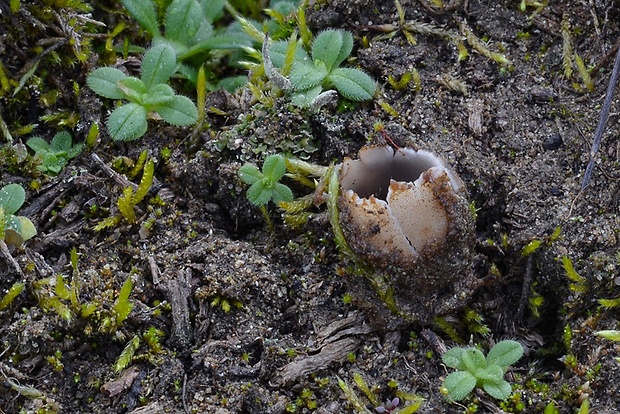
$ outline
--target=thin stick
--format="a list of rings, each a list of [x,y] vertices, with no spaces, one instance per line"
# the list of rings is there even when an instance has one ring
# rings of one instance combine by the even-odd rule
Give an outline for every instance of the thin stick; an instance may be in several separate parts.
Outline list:
[[[595,134],[594,140],[590,152],[590,157],[589,162],[586,168],[581,186],[581,191],[583,191],[589,184],[594,166],[595,158],[600,146],[601,141],[609,115],[613,94],[618,78],[620,70],[620,49],[618,49],[611,76],[608,86],[599,121]]]

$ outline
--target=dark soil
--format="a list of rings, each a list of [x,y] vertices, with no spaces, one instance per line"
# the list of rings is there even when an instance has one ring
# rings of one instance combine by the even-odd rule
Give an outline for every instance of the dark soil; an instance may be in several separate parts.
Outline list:
[[[102,132],[101,142],[75,159],[57,177],[45,178],[18,162],[18,170],[2,162],[1,184],[42,182],[41,189],[28,191],[27,204],[20,212],[34,221],[39,235],[11,252],[21,269],[20,273],[4,255],[0,261],[0,286],[5,293],[16,281],[26,281],[28,288],[0,313],[0,412],[269,413],[358,413],[339,385],[344,380],[373,413],[375,409],[353,382],[359,372],[382,403],[400,394],[401,407],[412,403],[413,393],[424,400],[418,412],[514,412],[537,413],[552,403],[560,413],[576,412],[588,400],[591,413],[615,413],[620,405],[618,346],[593,334],[598,331],[618,328],[618,310],[602,310],[596,300],[617,298],[620,281],[620,149],[617,98],[614,103],[591,183],[583,193],[579,191],[620,35],[618,3],[610,0],[554,1],[537,13],[534,6],[520,12],[519,1],[452,0],[442,11],[426,0],[402,0],[406,21],[431,25],[463,41],[470,56],[459,63],[456,42],[436,33],[413,33],[414,45],[399,30],[386,37],[377,26],[399,22],[395,3],[385,0],[318,0],[307,12],[312,33],[331,27],[349,29],[356,37],[355,65],[375,77],[382,89],[375,101],[343,107],[332,104],[315,111],[299,111],[282,96],[271,108],[256,102],[247,90],[232,95],[217,91],[208,96],[208,127],[196,133],[152,122],[146,136],[132,143],[115,144]],[[381,305],[375,300],[367,304],[365,282],[336,248],[325,207],[314,208],[307,224],[294,229],[284,224],[279,210],[270,206],[271,230],[258,209],[249,204],[236,170],[246,161],[261,163],[265,153],[284,152],[325,166],[352,155],[366,143],[386,143],[386,134],[396,145],[428,149],[442,156],[463,179],[477,211],[475,247],[463,273],[474,271],[480,286],[462,309],[438,319],[405,323],[398,317],[377,320],[372,308]],[[515,393],[503,403],[479,391],[460,404],[449,403],[440,392],[442,380],[452,370],[442,365],[440,353],[459,340],[485,348],[506,337],[522,342],[527,353],[506,375]],[[102,315],[110,311],[126,278],[132,278],[133,311],[120,327],[106,333],[94,320],[74,315],[70,322],[40,305],[38,281],[58,274],[79,280],[81,303],[96,302]],[[114,214],[123,185],[104,171],[116,159],[135,160],[144,148],[157,159],[156,180],[148,197],[163,200],[140,203],[137,224],[121,224],[98,232],[93,228],[105,215]],[[38,71],[54,71],[58,87],[71,91],[70,78],[82,86],[82,93],[56,105],[80,115],[76,138],[83,140],[92,120],[104,119],[107,107],[84,86],[85,74],[96,66],[95,58],[59,73],[59,67],[40,67]],[[23,14],[13,15],[2,1],[2,62],[8,77],[19,80],[38,39],[18,40],[8,27],[27,24]],[[9,112],[17,106],[10,94],[1,97],[4,121],[11,128],[33,122],[44,113],[34,84],[29,86],[31,112]],[[573,49],[593,71],[594,91],[588,92],[572,58],[573,75],[564,76],[562,25],[567,23]],[[503,53],[512,63],[504,66],[475,51],[465,39],[461,27],[466,27],[492,51]],[[118,373],[112,368],[125,346],[136,336],[142,339],[130,365]],[[397,79],[417,68],[422,83],[397,90],[388,83],[389,75]],[[585,281],[570,281],[560,258],[568,257]],[[148,345],[144,335],[151,327],[162,331],[161,349]],[[543,242],[535,252],[525,256],[521,250],[535,239]],[[79,255],[78,273],[71,269],[69,252],[74,247]],[[94,1],[94,15],[100,19],[110,5]],[[288,180],[297,196],[309,192]],[[399,116],[387,112],[379,103],[389,104]],[[385,134],[374,132],[378,121],[384,124]],[[41,123],[40,135],[54,129]],[[560,225],[560,238],[549,238]],[[482,323],[491,331],[481,335]],[[15,153],[5,147],[3,157]],[[417,291],[398,293],[414,297]],[[95,152],[104,163],[92,160]],[[14,150],[21,141],[15,134]]]

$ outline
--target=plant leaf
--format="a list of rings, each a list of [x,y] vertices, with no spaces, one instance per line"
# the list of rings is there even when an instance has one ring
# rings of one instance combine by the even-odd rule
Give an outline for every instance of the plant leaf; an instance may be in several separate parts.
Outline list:
[[[113,307],[114,311],[116,314],[116,322],[119,326],[128,316],[133,308],[133,303],[129,302],[129,297],[131,293],[133,285],[132,282],[131,277],[128,277],[122,286],[118,297],[116,302]]]
[[[352,49],[353,43],[352,35],[348,32],[340,30],[327,30],[320,33],[315,39],[312,46],[312,57],[315,62],[320,61],[326,65],[328,72],[337,67],[350,53]]]
[[[106,123],[109,133],[113,140],[118,141],[129,141],[137,139],[146,133],[147,129],[147,111],[141,105],[134,103],[129,103],[116,108],[110,115]]]
[[[266,204],[271,200],[272,196],[272,190],[264,185],[263,179],[251,185],[247,192],[247,197],[250,202],[254,205],[258,206],[262,206]]]
[[[175,95],[172,100],[156,107],[156,111],[165,121],[173,125],[180,126],[188,126],[193,124],[197,121],[198,115],[196,106],[189,98],[179,95]]]
[[[288,41],[277,41],[269,45],[269,55],[272,60],[272,62],[275,67],[282,68],[285,62],[288,45]],[[306,64],[311,65],[312,61],[307,53],[301,45],[300,40],[295,50],[294,58],[294,62],[301,64]]]
[[[300,107],[305,108],[312,106],[316,99],[321,93],[323,89],[321,85],[314,86],[316,87],[305,90],[297,92],[291,95],[291,102],[295,105]]]
[[[499,365],[493,364],[489,364],[487,367],[480,369],[475,372],[475,376],[480,380],[487,382],[498,382],[503,380],[504,375],[504,371]]]
[[[164,105],[172,101],[174,97],[174,92],[170,86],[166,84],[157,84],[152,87],[147,93],[143,95],[142,104],[150,109],[155,110],[159,106]]]
[[[155,3],[150,0],[120,0],[131,16],[135,18],[141,26],[147,30],[153,37],[157,37],[161,36],[159,32],[156,10],[155,9]]]
[[[507,399],[510,395],[512,391],[511,385],[505,380],[502,380],[498,382],[483,382],[483,389],[491,396],[498,399],[503,400]]]
[[[21,234],[21,222],[17,216],[11,215],[5,216],[4,229],[4,239],[7,244],[11,245],[18,246],[22,244],[24,240]]]
[[[87,86],[97,94],[110,99],[122,99],[126,97],[124,92],[118,85],[119,81],[127,77],[123,72],[118,69],[109,67],[102,67],[95,70],[88,75],[87,80]]]
[[[603,331],[599,331],[595,332],[595,335],[612,341],[619,342],[620,342],[620,331],[616,330],[601,330]]]
[[[20,282],[15,282],[11,287],[8,292],[4,295],[0,301],[0,311],[9,306],[16,297],[22,292],[25,287],[25,284]]]
[[[114,372],[118,373],[127,367],[132,361],[136,351],[140,345],[140,337],[136,334],[127,344],[115,362],[114,367]]]
[[[194,38],[199,29],[204,18],[203,10],[197,0],[173,0],[168,7],[166,11],[165,32],[167,39],[175,41],[187,46],[189,46],[190,40]]]
[[[466,348],[462,354],[462,360],[464,365],[469,372],[474,373],[483,368],[487,366],[487,362],[484,356],[481,351],[476,348]]]
[[[168,80],[176,70],[176,53],[172,47],[166,43],[158,43],[146,52],[143,58],[142,67],[142,74],[141,78],[148,90],[155,85],[168,82]]]
[[[140,182],[135,192],[132,197],[132,204],[136,205],[137,204],[142,201],[147,194],[153,183],[154,169],[155,165],[152,159],[149,159],[145,164],[143,170],[143,174]]]
[[[51,141],[50,146],[51,150],[55,152],[67,152],[71,148],[72,142],[72,137],[70,133],[66,131],[61,131],[56,134]]]
[[[52,152],[46,154],[43,158],[43,164],[38,167],[43,171],[48,171],[52,172],[56,174],[59,173],[66,164],[66,158],[62,156],[58,156]]]
[[[258,168],[258,167],[252,164],[245,164],[239,169],[238,173],[241,180],[247,184],[251,185],[264,178],[263,174]]]
[[[121,214],[128,222],[132,224],[136,222],[136,217],[134,209],[135,205],[133,202],[133,193],[134,195],[133,187],[128,186],[123,189],[123,195],[117,199],[117,206]]]
[[[118,87],[123,91],[125,95],[125,99],[127,99],[140,104],[142,100],[142,96],[148,92],[148,88],[147,87],[142,80],[134,77],[125,77],[118,82]]]
[[[489,352],[486,358],[488,364],[495,364],[501,367],[507,367],[519,360],[522,356],[524,351],[522,346],[519,342],[512,340],[505,340],[497,343]]]
[[[37,153],[37,155],[43,155],[41,154],[50,151],[50,147],[49,143],[42,138],[37,136],[28,139],[26,143],[26,145]]]
[[[203,10],[204,15],[208,18],[210,22],[213,22],[222,12],[225,4],[225,0],[202,0],[201,3]]]
[[[18,211],[25,201],[25,191],[20,185],[16,184],[8,184],[0,189],[0,206],[4,211],[7,217],[13,214]]]
[[[334,85],[338,92],[346,98],[355,101],[363,101],[372,99],[374,95],[376,88],[375,82],[365,73],[357,69],[349,68],[337,68],[332,71],[327,78],[330,83]]]
[[[443,384],[447,391],[450,398],[455,401],[459,401],[465,398],[474,388],[477,381],[474,375],[465,371],[457,371],[448,375],[445,379]]]
[[[288,202],[293,200],[293,193],[289,187],[281,183],[275,183],[272,193],[272,199],[275,204],[279,204],[281,202]]]
[[[280,154],[271,155],[265,159],[262,170],[263,175],[274,183],[280,180],[284,175],[286,171],[286,164],[284,159]]]
[[[328,76],[328,72],[325,66],[321,61],[317,65],[309,64],[304,64],[294,63],[289,74],[289,78],[294,89],[298,91],[301,91],[309,89],[321,84],[323,80]]]
[[[454,368],[460,369],[464,370],[466,368],[460,364],[462,364],[462,354],[465,349],[460,347],[455,347],[448,350],[442,355],[442,359],[443,363],[449,367]]]

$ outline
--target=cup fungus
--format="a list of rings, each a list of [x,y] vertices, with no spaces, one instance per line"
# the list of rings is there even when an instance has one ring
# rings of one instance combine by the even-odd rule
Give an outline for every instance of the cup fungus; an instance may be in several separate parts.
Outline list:
[[[370,146],[360,149],[358,160],[345,159],[340,167],[339,223],[347,243],[352,251],[374,270],[373,276],[369,277],[372,287],[391,311],[410,320],[429,320],[434,316],[453,310],[463,305],[477,283],[471,269],[471,249],[474,243],[474,220],[467,200],[464,184],[456,174],[446,166],[442,159],[428,151],[403,148],[394,151],[390,146]]]

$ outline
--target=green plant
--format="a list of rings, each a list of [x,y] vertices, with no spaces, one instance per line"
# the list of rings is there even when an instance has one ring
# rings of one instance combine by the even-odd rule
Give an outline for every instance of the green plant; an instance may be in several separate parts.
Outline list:
[[[292,201],[293,195],[289,187],[279,182],[286,172],[286,164],[283,156],[276,154],[266,158],[261,172],[255,165],[248,163],[242,166],[239,170],[239,176],[242,181],[250,185],[250,187],[247,192],[247,197],[252,204],[258,206],[265,206],[270,200],[277,204],[284,201]]]
[[[0,188],[0,240],[12,245],[19,246],[25,241],[33,237],[37,233],[33,223],[27,217],[14,215],[21,207],[25,201],[25,191],[19,184],[10,184]]]
[[[100,231],[106,228],[117,225],[123,217],[129,224],[134,224],[137,220],[135,209],[138,204],[144,199],[153,184],[155,163],[152,159],[146,160],[147,154],[146,150],[141,153],[136,167],[142,166],[143,170],[143,174],[139,184],[135,189],[131,184],[123,189],[123,195],[118,198],[117,205],[120,214],[108,217],[99,222],[94,228],[95,231]],[[141,163],[140,160],[146,161]]]
[[[267,77],[277,86],[291,94],[292,103],[301,107],[319,107],[335,97],[336,93],[330,88],[334,88],[345,98],[355,101],[365,101],[373,98],[376,88],[375,82],[365,73],[359,69],[339,67],[351,53],[353,45],[353,38],[350,32],[339,30],[327,30],[322,32],[315,38],[310,50],[311,56],[302,48],[302,42],[297,40],[295,35],[288,41],[278,41],[270,45],[267,36],[263,47],[263,61]]]
[[[110,115],[106,124],[110,135],[114,140],[127,141],[134,140],[145,134],[147,130],[147,118],[156,114],[165,121],[175,126],[186,126],[194,124],[197,120],[198,114],[196,106],[189,98],[175,94],[174,90],[166,83],[176,70],[176,53],[172,47],[166,44],[157,44],[146,52],[143,58],[141,79],[125,75],[120,69],[109,67],[98,68],[88,75],[87,84],[94,92],[104,97],[112,99],[124,99],[130,102],[117,107]]]
[[[486,357],[479,349],[472,347],[465,348],[457,347],[450,349],[441,357],[445,365],[459,370],[448,375],[444,380],[443,387],[449,398],[455,401],[463,400],[475,387],[481,387],[492,397],[503,400],[509,397],[512,391],[511,385],[503,378],[507,368],[520,359],[523,354],[523,348],[520,343],[512,340],[504,340],[493,346]]]
[[[81,144],[72,145],[72,138],[70,133],[66,131],[61,131],[56,134],[49,143],[41,137],[36,136],[27,140],[26,145],[32,149],[40,159],[41,163],[37,168],[44,173],[49,173],[58,174],[67,163],[71,159],[75,157],[81,152],[83,145]]]
[[[390,386],[395,384],[388,384],[391,393],[397,396],[384,403],[381,402],[378,396],[374,391],[375,387],[371,387],[364,379],[361,374],[357,372],[353,374],[353,380],[358,389],[362,392],[362,396],[358,395],[352,387],[342,379],[338,378],[338,383],[352,409],[356,412],[362,414],[371,414],[375,412],[395,414],[411,414],[417,412],[422,406],[424,399],[417,395],[408,392],[402,391]],[[370,406],[375,407],[372,412],[368,407]]]
[[[156,3],[162,5],[160,1],[155,2],[151,0],[120,0],[126,9],[153,38],[156,45],[167,44],[173,48],[180,61],[187,61],[196,56],[195,65],[181,65],[177,69],[181,74],[196,83],[198,69],[201,55],[210,50],[217,49],[239,49],[244,46],[251,46],[251,41],[246,35],[229,31],[217,34],[212,23],[221,16],[225,5],[225,0],[174,0],[170,2],[165,11],[164,26],[164,34],[162,35],[159,28]]]

